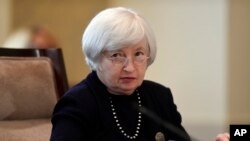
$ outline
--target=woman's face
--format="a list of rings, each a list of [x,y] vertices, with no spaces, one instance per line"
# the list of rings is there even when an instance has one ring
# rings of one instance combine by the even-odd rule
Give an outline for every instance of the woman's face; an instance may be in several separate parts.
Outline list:
[[[145,40],[143,40],[136,45],[125,47],[121,49],[113,51],[105,51],[101,54],[98,67],[96,71],[99,78],[107,87],[108,91],[113,94],[120,95],[128,95],[132,94],[135,89],[139,86],[140,86],[144,78],[147,67],[148,53],[149,55],[148,47],[147,49],[146,44]]]

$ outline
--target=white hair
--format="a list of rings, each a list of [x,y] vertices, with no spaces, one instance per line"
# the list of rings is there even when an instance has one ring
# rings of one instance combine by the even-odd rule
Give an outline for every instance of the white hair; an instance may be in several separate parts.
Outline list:
[[[149,57],[148,65],[152,64],[155,58],[156,54],[156,44],[155,37],[152,30],[144,18],[133,10],[121,7],[117,7],[115,8],[109,8],[98,13],[91,21],[85,30],[83,36],[82,41],[82,45],[83,51],[85,55],[85,60],[92,70],[96,70],[98,63],[98,59],[102,51],[107,50],[115,50],[120,49],[129,45],[134,45],[139,42],[143,39],[146,39],[147,44],[149,48]]]

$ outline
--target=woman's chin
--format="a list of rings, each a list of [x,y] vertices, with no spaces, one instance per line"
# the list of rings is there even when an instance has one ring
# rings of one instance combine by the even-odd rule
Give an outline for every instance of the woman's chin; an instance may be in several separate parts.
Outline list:
[[[134,90],[135,92],[136,87],[133,87],[129,88],[125,88],[121,89],[121,92],[125,95],[129,95],[133,94]]]
[[[122,95],[130,95],[134,92],[132,91],[127,91],[122,93],[124,94]]]

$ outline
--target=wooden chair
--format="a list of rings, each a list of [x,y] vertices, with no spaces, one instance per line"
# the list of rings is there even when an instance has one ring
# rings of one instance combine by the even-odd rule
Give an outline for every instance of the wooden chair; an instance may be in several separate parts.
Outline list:
[[[44,49],[12,49],[0,48],[0,141],[40,141],[49,140],[52,126],[50,120],[54,107],[59,97],[63,95],[68,88],[68,84],[61,49],[56,48]]]
[[[26,49],[28,48],[22,49],[4,48],[0,48],[0,56],[17,57],[47,57],[51,59],[54,72],[56,80],[58,95],[58,97],[60,97],[65,93],[69,86],[68,85],[68,81],[67,77],[66,72],[64,61],[62,51],[60,48],[50,48],[42,49],[32,48]]]

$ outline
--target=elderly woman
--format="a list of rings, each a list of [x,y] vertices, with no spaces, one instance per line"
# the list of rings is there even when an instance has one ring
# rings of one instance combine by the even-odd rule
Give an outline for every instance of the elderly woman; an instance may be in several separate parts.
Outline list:
[[[134,11],[126,8],[119,7],[104,10],[94,17],[84,32],[82,42],[86,61],[92,71],[84,80],[69,90],[60,100],[57,104],[54,111],[52,121],[53,125],[51,141],[127,141],[131,140],[140,141],[169,140],[190,140],[189,136],[181,125],[181,117],[174,102],[170,89],[154,82],[144,80],[144,78],[147,67],[153,63],[156,55],[156,45],[155,38],[151,29],[143,17]],[[147,116],[139,109],[144,108],[154,113],[165,123],[170,123],[174,130],[169,129],[158,121]]]

